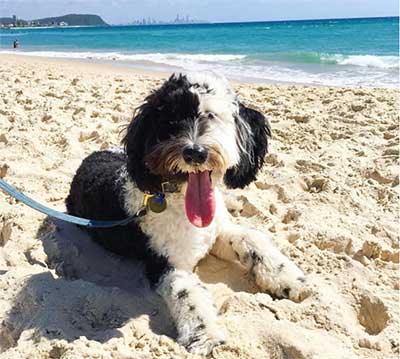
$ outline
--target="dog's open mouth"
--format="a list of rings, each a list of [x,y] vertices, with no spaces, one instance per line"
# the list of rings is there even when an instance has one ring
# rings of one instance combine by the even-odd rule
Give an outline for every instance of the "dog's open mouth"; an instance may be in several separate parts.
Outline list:
[[[185,208],[187,217],[192,224],[197,227],[207,227],[213,220],[215,213],[215,199],[214,190],[212,186],[211,175],[211,171],[202,171],[204,172],[189,173],[188,178],[188,183],[185,198]]]

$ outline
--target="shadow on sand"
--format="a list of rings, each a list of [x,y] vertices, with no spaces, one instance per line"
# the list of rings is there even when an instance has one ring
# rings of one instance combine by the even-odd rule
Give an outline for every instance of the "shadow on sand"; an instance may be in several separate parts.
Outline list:
[[[42,266],[34,266],[37,273],[25,278],[20,278],[21,288],[14,298],[12,307],[2,325],[1,345],[3,350],[15,346],[22,333],[37,336],[44,336],[50,339],[63,339],[70,342],[82,336],[104,343],[112,338],[122,336],[121,327],[131,325],[133,331],[135,320],[144,320],[154,333],[175,337],[176,332],[166,306],[160,297],[150,289],[140,262],[119,257],[107,251],[92,241],[86,233],[75,226],[67,223],[46,219],[42,224],[37,234],[47,257],[47,263],[34,263]],[[202,263],[198,272],[201,279],[211,287],[216,283],[223,282],[228,292],[237,291],[255,292],[255,288],[248,280],[242,269],[237,266],[219,260],[209,255]]]

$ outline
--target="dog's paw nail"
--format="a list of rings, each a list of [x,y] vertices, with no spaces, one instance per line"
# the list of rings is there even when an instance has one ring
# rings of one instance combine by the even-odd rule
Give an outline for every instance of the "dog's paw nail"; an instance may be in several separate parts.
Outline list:
[[[306,283],[306,278],[304,277],[299,277],[296,279],[302,283]]]
[[[203,334],[192,339],[185,346],[188,351],[193,354],[206,355],[210,354],[215,347],[226,344],[226,339],[220,338],[213,336],[208,336],[207,334]]]
[[[290,288],[284,288],[282,291],[282,297],[288,299],[290,298],[290,290],[291,292]]]
[[[298,281],[299,285],[294,285],[293,287],[289,288],[284,288],[282,291],[282,297],[290,299],[295,302],[301,302],[313,295],[315,293],[313,289],[309,286],[305,284],[306,282],[305,278],[301,276],[301,281],[299,278]]]

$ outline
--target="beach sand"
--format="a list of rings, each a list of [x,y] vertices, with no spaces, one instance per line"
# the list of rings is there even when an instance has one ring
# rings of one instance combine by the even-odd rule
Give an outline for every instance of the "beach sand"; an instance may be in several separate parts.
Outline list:
[[[307,87],[234,83],[235,88],[244,102],[263,111],[270,120],[273,132],[270,153],[257,181],[243,190],[230,191],[227,203],[236,221],[256,227],[270,234],[276,244],[308,274],[314,294],[300,303],[272,299],[270,295],[259,292],[243,269],[210,256],[203,260],[197,271],[212,293],[221,313],[220,321],[228,331],[228,343],[213,350],[212,356],[219,359],[396,358],[399,354],[399,262],[398,221],[399,171],[398,92],[386,89]],[[165,306],[157,296],[149,290],[140,265],[114,256],[93,244],[82,231],[70,225],[50,222],[38,213],[0,192],[0,359],[157,358],[195,358],[173,340],[176,333]],[[122,133],[134,110],[151,90],[161,84],[166,74],[153,74],[116,66],[73,61],[0,55],[0,177],[41,202],[62,211],[72,177],[83,158],[93,151],[119,145]]]

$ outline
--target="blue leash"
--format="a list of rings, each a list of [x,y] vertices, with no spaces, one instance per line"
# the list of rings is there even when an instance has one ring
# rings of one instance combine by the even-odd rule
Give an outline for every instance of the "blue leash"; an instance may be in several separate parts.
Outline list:
[[[134,215],[122,220],[109,221],[105,220],[94,220],[82,218],[63,213],[47,207],[39,203],[23,194],[7,183],[4,180],[0,179],[0,188],[13,197],[28,206],[34,209],[51,217],[67,222],[90,228],[110,228],[118,226],[123,226],[144,215],[148,212],[145,207],[141,209]]]

